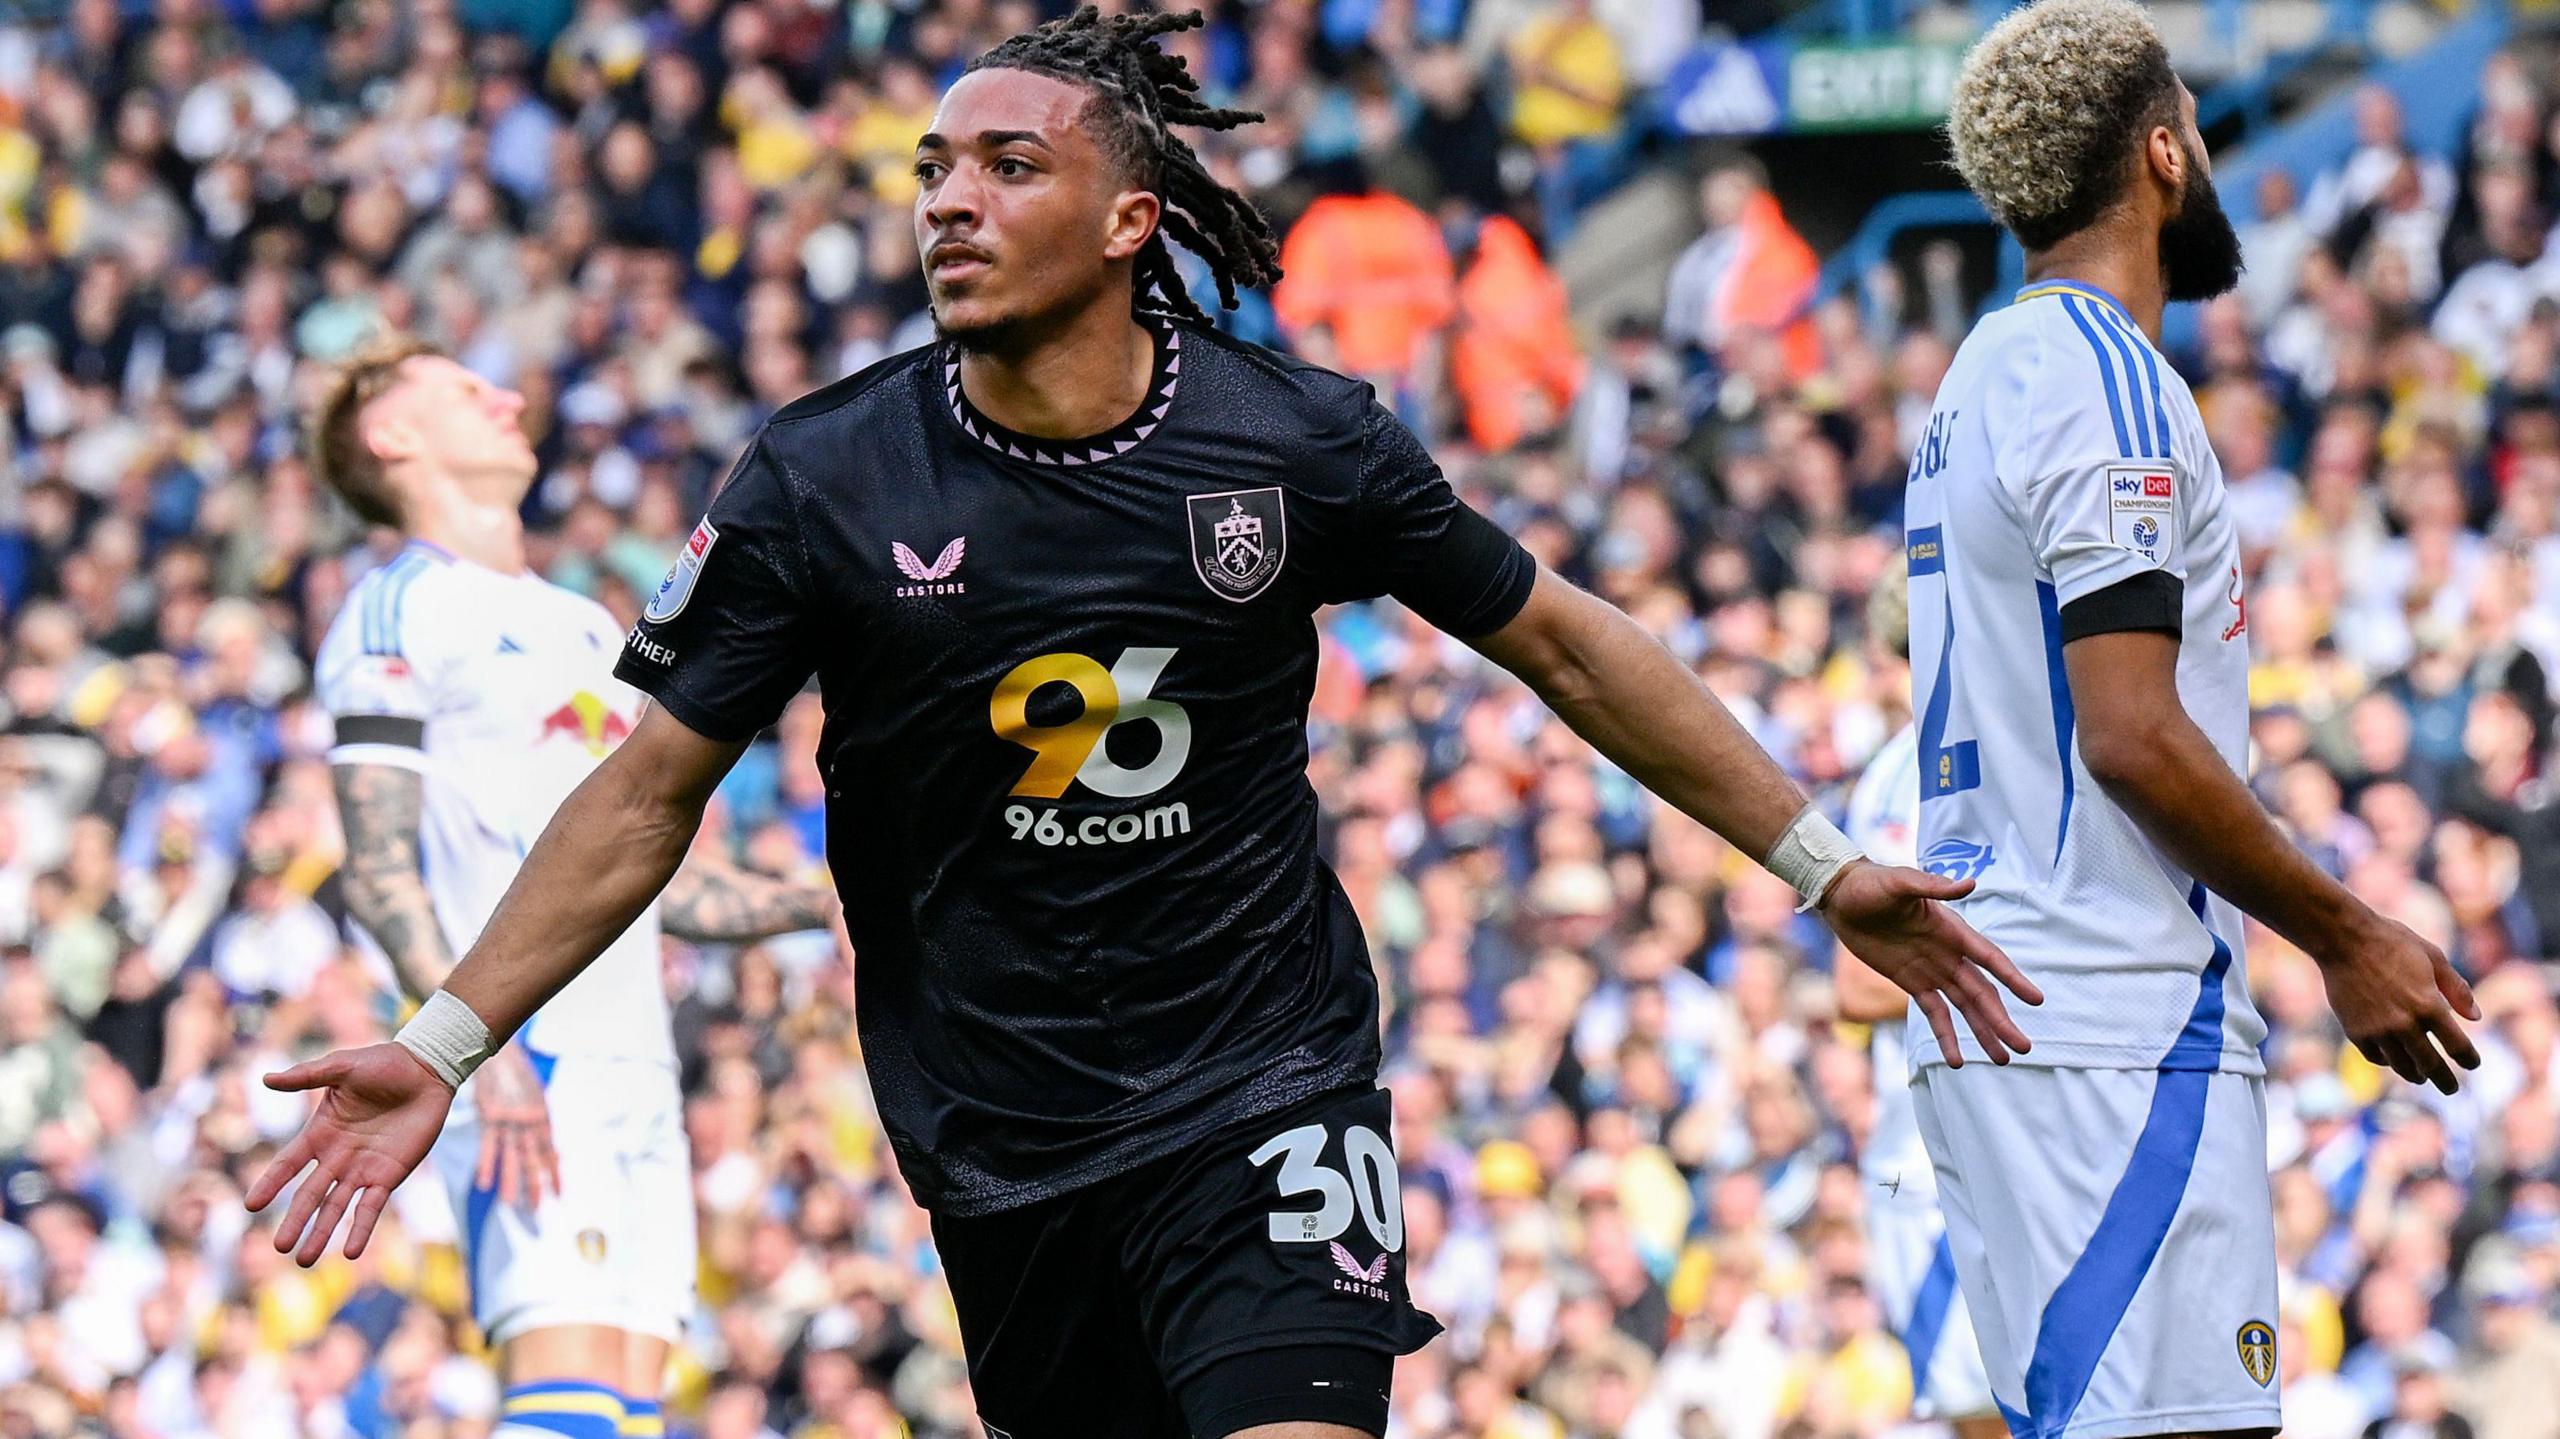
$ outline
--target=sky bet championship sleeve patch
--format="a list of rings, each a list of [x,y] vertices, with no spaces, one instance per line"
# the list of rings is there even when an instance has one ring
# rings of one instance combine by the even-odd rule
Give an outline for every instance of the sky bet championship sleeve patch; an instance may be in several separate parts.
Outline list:
[[[2176,510],[2174,476],[2166,465],[2157,462],[2111,465],[2105,469],[2112,538],[2116,546],[2139,553],[2154,564],[2165,563],[2175,544]]]
[[[674,618],[683,610],[695,587],[708,554],[718,538],[718,532],[707,515],[696,527],[644,611],[644,618],[651,623],[664,623]]]
[[[367,654],[358,656],[337,669],[325,684],[324,703],[338,715],[383,715],[423,717],[432,710],[426,690],[406,656]]]

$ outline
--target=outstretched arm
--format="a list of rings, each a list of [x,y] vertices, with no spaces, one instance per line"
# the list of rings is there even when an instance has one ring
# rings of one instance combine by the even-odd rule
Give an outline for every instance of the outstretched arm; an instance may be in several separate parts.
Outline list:
[[[1520,676],[1581,736],[1653,792],[1763,863],[1807,805],[1805,797],[1698,678],[1617,608],[1541,569],[1526,605],[1507,626],[1476,642],[1477,649]],[[1959,1062],[1949,1006],[1959,1011],[1996,1063],[2030,1046],[1983,971],[2031,1005],[2042,996],[2002,953],[1938,902],[1969,894],[1972,884],[1859,860],[1840,873],[1820,898],[1820,910],[1844,943],[1919,1001],[1951,1063]]]
[[[2280,831],[2176,698],[2177,641],[2164,633],[2130,630],[2086,635],[2064,645],[2064,661],[2078,725],[2080,759],[2095,780],[2186,871],[2320,963],[2335,1010],[2348,1036],[2371,1061],[2451,1094],[2459,1081],[2445,1054],[2469,1069],[2480,1059],[2454,1016],[2480,1017],[2467,987],[2440,952],[2403,926],[2376,913],[2308,860]]]
[[[487,1046],[505,1041],[627,927],[676,872],[712,791],[746,744],[706,739],[654,706],[627,740],[559,807],[476,943],[453,969],[423,1015],[452,1000],[466,1007]],[[316,1166],[297,1188],[275,1241],[307,1266],[324,1254],[340,1219],[352,1212],[345,1249],[350,1258],[361,1253],[392,1189],[421,1163],[449,1111],[455,1087],[408,1046],[395,1042],[332,1054],[267,1077],[276,1090],[324,1090],[314,1115],[245,1195],[251,1209],[264,1209],[308,1166]]]

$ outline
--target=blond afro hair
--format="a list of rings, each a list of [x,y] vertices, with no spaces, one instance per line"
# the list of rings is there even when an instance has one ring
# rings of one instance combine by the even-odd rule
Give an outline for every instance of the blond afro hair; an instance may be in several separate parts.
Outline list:
[[[2123,192],[2138,141],[2155,125],[2177,124],[2177,83],[2164,45],[2147,12],[2132,0],[2044,0],[2010,14],[1987,32],[1966,57],[1951,96],[1948,129],[1956,168],[1992,214],[2029,249],[2044,249],[2095,221]]]

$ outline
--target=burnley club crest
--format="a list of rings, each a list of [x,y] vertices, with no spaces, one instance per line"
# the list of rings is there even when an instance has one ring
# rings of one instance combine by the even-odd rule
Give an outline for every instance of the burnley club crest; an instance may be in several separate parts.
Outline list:
[[[1285,515],[1282,488],[1267,488],[1191,496],[1187,501],[1192,553],[1197,573],[1214,592],[1232,601],[1249,601],[1271,585],[1282,569],[1286,544]]]

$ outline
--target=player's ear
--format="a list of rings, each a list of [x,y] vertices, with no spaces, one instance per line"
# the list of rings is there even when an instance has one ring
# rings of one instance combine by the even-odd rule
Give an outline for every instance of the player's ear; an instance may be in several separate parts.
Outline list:
[[[397,405],[387,405],[379,401],[358,421],[357,440],[378,462],[386,465],[416,455],[424,442],[417,428]]]
[[[2166,125],[2154,125],[2145,137],[2144,160],[2151,177],[2173,194],[2182,193],[2185,185],[2185,170],[2190,161],[2185,144],[2175,129]]]
[[[1161,219],[1161,199],[1149,190],[1126,190],[1115,196],[1108,212],[1104,252],[1106,259],[1120,261],[1134,258],[1147,240],[1155,234]]]

